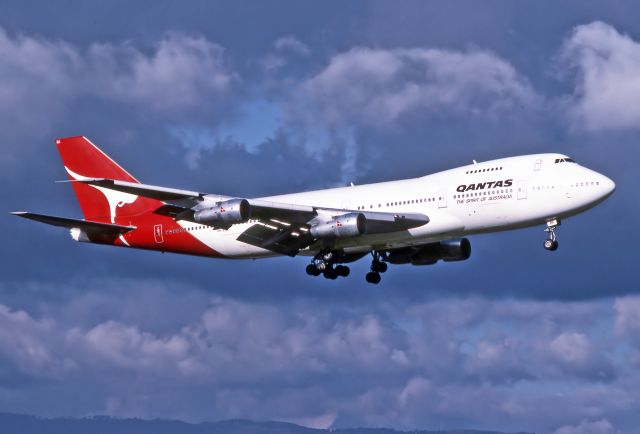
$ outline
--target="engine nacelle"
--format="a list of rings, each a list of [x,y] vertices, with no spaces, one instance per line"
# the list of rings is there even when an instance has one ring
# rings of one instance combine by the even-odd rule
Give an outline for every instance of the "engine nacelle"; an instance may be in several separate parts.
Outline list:
[[[410,263],[414,265],[428,265],[435,264],[439,259],[447,262],[454,261],[460,261],[468,259],[471,254],[471,246],[468,239],[464,238],[460,239],[444,241],[430,244],[417,248],[407,248],[394,250],[388,253],[388,262],[395,264],[399,264]]]
[[[360,213],[350,213],[334,217],[331,221],[314,226],[310,228],[311,235],[315,238],[343,238],[352,237],[364,234],[366,231],[366,218]]]
[[[195,222],[206,224],[232,224],[245,222],[250,219],[251,211],[249,202],[245,199],[232,199],[220,203],[212,207],[201,210],[195,212],[193,217]]]
[[[471,245],[468,239],[463,238],[461,239],[444,241],[439,243],[439,248],[442,260],[447,262],[454,261],[460,261],[465,260],[469,258],[471,254]]]

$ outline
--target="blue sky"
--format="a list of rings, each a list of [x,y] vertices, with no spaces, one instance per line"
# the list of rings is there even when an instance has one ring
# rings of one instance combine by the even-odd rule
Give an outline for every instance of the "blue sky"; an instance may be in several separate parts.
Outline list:
[[[567,221],[558,230],[561,248],[553,254],[542,250],[543,228],[472,237],[473,255],[469,261],[425,267],[393,266],[378,288],[365,284],[366,260],[353,266],[351,278],[334,281],[307,278],[304,258],[232,262],[76,244],[62,231],[7,216],[0,219],[4,242],[0,286],[0,410],[51,416],[108,415],[177,418],[191,421],[241,418],[285,420],[316,427],[379,426],[403,428],[469,427],[554,433],[633,433],[640,422],[640,289],[636,271],[637,169],[640,116],[640,9],[632,2],[461,2],[170,2],[0,2],[0,176],[4,212],[24,209],[74,217],[81,215],[69,186],[52,183],[65,177],[53,143],[56,137],[85,134],[143,182],[248,197],[417,176],[469,162],[525,153],[562,152],[615,180],[618,191],[601,206]]]

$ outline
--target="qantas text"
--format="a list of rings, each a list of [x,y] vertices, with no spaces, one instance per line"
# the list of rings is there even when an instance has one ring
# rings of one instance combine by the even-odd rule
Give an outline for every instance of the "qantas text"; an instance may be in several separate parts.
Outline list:
[[[504,187],[509,187],[513,185],[513,179],[506,179],[508,180],[492,181],[472,184],[464,185],[466,184],[460,185],[455,190],[459,192],[471,191]]]

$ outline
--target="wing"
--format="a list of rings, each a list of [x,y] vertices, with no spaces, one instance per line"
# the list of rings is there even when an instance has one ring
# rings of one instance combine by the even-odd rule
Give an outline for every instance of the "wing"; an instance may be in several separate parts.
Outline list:
[[[70,180],[159,200],[165,203],[156,213],[172,216],[175,220],[187,220],[220,228],[228,228],[234,224],[251,221],[255,223],[238,236],[239,241],[282,254],[293,256],[319,239],[396,232],[403,231],[429,223],[429,219],[426,215],[417,213],[392,213],[348,210],[269,201],[261,199],[245,199],[135,183],[102,178]]]
[[[84,178],[82,179],[57,181],[60,182],[77,182],[106,188],[117,191],[155,199],[165,202],[177,202],[183,205],[191,204],[195,205],[203,200],[206,194],[193,191],[129,182],[104,178]]]
[[[321,238],[327,238],[334,239],[341,236],[351,236],[397,232],[406,230],[429,223],[429,218],[423,214],[411,213],[398,214],[381,212],[349,211],[342,209],[304,207],[281,203],[271,203],[269,207],[256,207],[257,211],[252,217],[258,215],[262,218],[255,224],[243,232],[237,239],[240,241],[285,255],[294,256],[301,250],[311,245]],[[253,212],[253,203],[260,203],[261,201],[248,200]]]

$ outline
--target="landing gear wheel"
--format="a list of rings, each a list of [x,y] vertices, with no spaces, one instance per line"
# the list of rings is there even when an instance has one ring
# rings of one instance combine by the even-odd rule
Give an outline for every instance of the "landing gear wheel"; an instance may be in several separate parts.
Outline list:
[[[319,276],[321,272],[320,271],[314,264],[308,264],[306,268],[306,273],[311,276]]]
[[[339,265],[335,267],[335,272],[336,272],[338,276],[347,277],[350,273],[350,268],[346,266],[342,265]]]
[[[383,273],[387,271],[388,267],[387,263],[386,263],[381,260],[382,256],[380,253],[375,250],[371,252],[372,256],[372,260],[371,264],[370,269],[372,273]]]
[[[378,261],[374,261],[371,267],[372,271],[380,273],[383,273],[387,271],[388,267],[388,265],[384,262]]]
[[[331,280],[335,280],[338,276],[338,274],[335,269],[331,268],[326,268],[323,273],[324,277]]]
[[[373,271],[366,274],[365,278],[368,283],[377,284],[381,281],[381,277],[379,273]]]
[[[549,235],[548,239],[544,241],[544,247],[546,250],[553,251],[557,250],[558,246],[556,231],[557,228],[561,223],[559,219],[552,219],[547,222],[547,227],[545,230]]]

